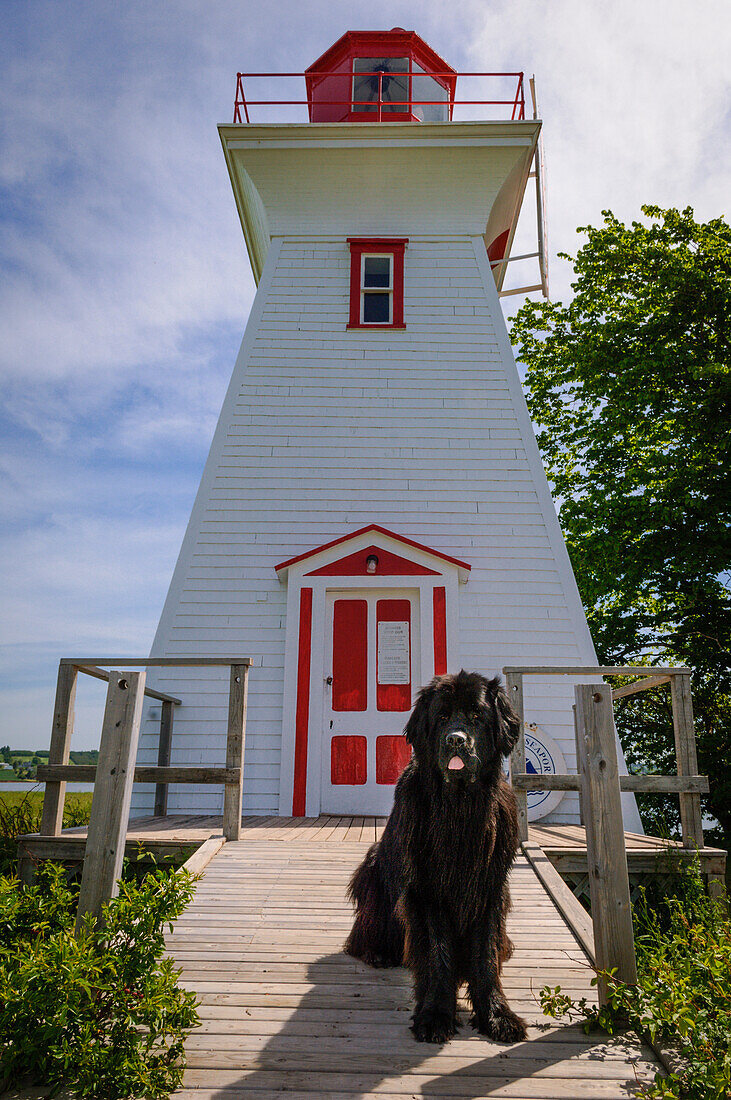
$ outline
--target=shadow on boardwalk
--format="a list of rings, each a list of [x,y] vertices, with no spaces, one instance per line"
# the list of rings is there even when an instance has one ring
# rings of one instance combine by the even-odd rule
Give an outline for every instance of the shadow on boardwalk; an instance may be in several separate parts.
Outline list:
[[[460,1011],[460,1031],[453,1041],[440,1046],[415,1042],[409,1030],[411,1008],[410,977],[406,970],[373,970],[339,952],[315,960],[308,966],[306,979],[312,987],[289,1014],[273,1009],[267,1014],[266,997],[258,997],[257,1006],[248,1010],[235,995],[217,995],[213,1001],[204,997],[203,1026],[190,1043],[185,1089],[175,1096],[181,1100],[237,1100],[244,1097],[265,1100],[283,1095],[327,1099],[368,1097],[456,1097],[473,1100],[488,1096],[560,1098],[626,1097],[638,1094],[638,1079],[651,1080],[655,1066],[641,1062],[640,1044],[628,1037],[603,1040],[584,1035],[578,1028],[542,1018],[538,1004],[513,996],[512,1001],[531,1023],[529,1041],[508,1046],[490,1043],[470,1029],[466,1008]],[[218,1004],[227,1015],[218,1018],[213,1005]],[[262,964],[262,980],[266,979],[266,964]]]

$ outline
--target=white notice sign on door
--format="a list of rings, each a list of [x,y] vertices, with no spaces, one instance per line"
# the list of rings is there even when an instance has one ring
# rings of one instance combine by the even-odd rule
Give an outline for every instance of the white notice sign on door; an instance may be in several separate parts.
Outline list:
[[[409,684],[411,679],[410,670],[409,635],[409,622],[378,622],[377,657],[377,682],[382,685]]]

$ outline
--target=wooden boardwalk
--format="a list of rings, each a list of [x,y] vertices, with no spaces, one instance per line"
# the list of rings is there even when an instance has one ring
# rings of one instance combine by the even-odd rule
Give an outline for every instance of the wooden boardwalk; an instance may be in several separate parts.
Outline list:
[[[630,1097],[660,1069],[650,1050],[633,1038],[586,1037],[579,1027],[545,1018],[537,997],[542,986],[559,984],[568,992],[593,998],[591,969],[581,946],[523,855],[512,872],[513,911],[508,926],[517,951],[503,972],[509,1001],[529,1022],[529,1041],[508,1046],[489,1042],[469,1029],[463,1002],[459,1036],[443,1046],[415,1043],[408,1028],[412,1008],[410,978],[407,970],[374,970],[343,954],[341,948],[353,915],[344,893],[349,876],[383,826],[379,818],[324,818],[315,819],[247,819],[242,841],[226,843],[205,869],[194,900],[169,937],[169,951],[182,969],[181,983],[199,996],[201,1025],[188,1040],[185,1085],[175,1100],[300,1098],[305,1100],[366,1097],[454,1097],[569,1098]]]
[[[242,822],[247,833],[256,828],[258,837],[270,840],[291,840],[293,829],[306,828],[309,839],[323,840],[335,829],[338,838],[357,842],[378,840],[386,818],[324,815],[316,819],[255,816],[243,816]],[[127,831],[127,844],[134,844],[194,846],[213,836],[221,835],[222,816],[170,814],[165,816],[145,816],[130,819]],[[529,841],[539,844],[547,854],[559,856],[586,853],[586,834],[582,825],[531,825],[529,829]],[[651,857],[661,852],[681,850],[681,842],[625,831],[625,846],[630,860],[636,856]],[[40,846],[49,851],[58,850],[65,844],[71,851],[74,845],[83,851],[87,830],[86,826],[65,829],[58,837],[30,834],[23,838],[35,852]],[[719,849],[705,848],[705,852],[724,858],[725,852]]]

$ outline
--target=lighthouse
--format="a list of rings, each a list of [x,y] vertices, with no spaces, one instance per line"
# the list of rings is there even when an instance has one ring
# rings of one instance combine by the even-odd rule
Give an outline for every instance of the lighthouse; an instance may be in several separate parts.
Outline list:
[[[305,71],[306,121],[254,121],[252,106],[239,95],[234,123],[218,127],[257,290],[155,638],[154,656],[251,655],[244,781],[244,813],[266,815],[387,814],[410,749],[401,734],[417,690],[436,674],[464,668],[494,675],[507,665],[594,665],[596,658],[524,400],[499,300],[522,201],[536,154],[541,122],[523,117],[522,85],[501,119],[461,121],[454,115],[459,74],[414,32],[348,32]],[[215,669],[191,673],[169,668],[155,683],[185,700],[175,717],[173,764],[218,764],[224,757],[227,685]],[[531,678],[526,691],[528,770],[576,771],[571,677]],[[534,792],[530,817],[547,822],[579,823],[576,794]],[[215,787],[171,787],[170,812],[220,813],[221,795]],[[152,714],[142,733],[139,762],[156,761],[157,732]],[[150,812],[152,791],[141,787],[135,797],[136,812]]]

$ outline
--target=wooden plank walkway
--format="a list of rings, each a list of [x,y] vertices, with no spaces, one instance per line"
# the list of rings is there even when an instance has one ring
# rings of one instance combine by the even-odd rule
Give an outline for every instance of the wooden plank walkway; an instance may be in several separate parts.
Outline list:
[[[529,1022],[529,1041],[509,1046],[491,1043],[470,1030],[463,1001],[459,1036],[443,1046],[415,1043],[408,1028],[412,1008],[410,976],[406,970],[374,970],[343,954],[341,948],[353,916],[344,894],[348,877],[384,824],[375,818],[323,818],[315,819],[250,819],[240,842],[226,844],[206,868],[193,902],[177,923],[167,946],[182,970],[181,983],[199,995],[201,1025],[187,1041],[187,1077],[175,1100],[265,1100],[286,1095],[294,1100],[409,1097],[509,1097],[513,1100],[634,1096],[640,1082],[650,1081],[659,1067],[649,1049],[632,1038],[586,1037],[578,1027],[544,1018],[537,999],[541,986],[560,984],[567,992],[594,997],[587,957],[524,857],[517,859],[511,882],[514,904],[508,927],[517,951],[503,972],[509,1001]]]
[[[387,818],[323,815],[318,818],[292,818],[265,816],[243,816],[242,823],[247,832],[252,829],[265,830],[257,835],[271,839],[289,839],[291,828],[306,828],[311,839],[323,840],[335,829],[339,838],[360,839],[378,839]],[[127,841],[189,844],[200,843],[212,836],[221,834],[222,824],[221,816],[171,814],[163,817],[145,816],[130,819],[127,832]],[[580,825],[531,825],[529,827],[529,839],[547,851],[566,854],[586,852],[585,828]],[[680,850],[681,842],[625,831],[625,846],[630,858],[635,854],[652,855],[665,851]],[[32,839],[49,846],[64,840],[84,840],[87,832],[86,826],[64,829],[60,837],[41,837],[32,833]],[[706,852],[724,856],[724,852],[718,849],[706,848]]]

